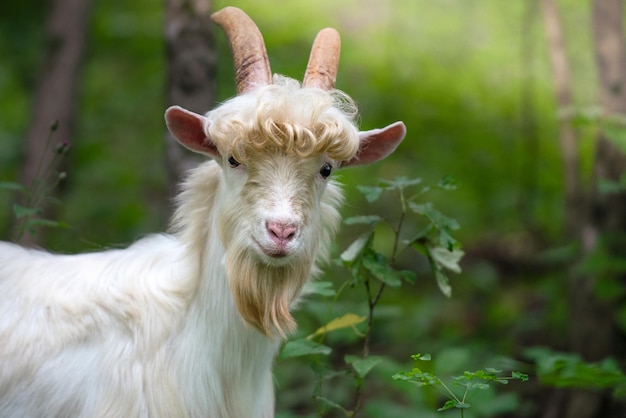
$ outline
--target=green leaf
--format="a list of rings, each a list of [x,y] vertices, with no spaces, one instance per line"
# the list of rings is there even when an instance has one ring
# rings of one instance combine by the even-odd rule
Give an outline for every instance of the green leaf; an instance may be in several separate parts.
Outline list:
[[[419,387],[440,385],[441,381],[437,377],[432,374],[427,372],[423,372],[418,368],[414,368],[409,372],[400,372],[393,375],[391,379],[398,380],[407,381],[412,383]]]
[[[430,202],[421,204],[413,202],[409,202],[409,208],[414,212],[427,218],[430,223],[430,227],[426,228],[429,235],[432,231],[432,228],[439,232],[437,239],[437,244],[446,247],[451,250],[458,245],[458,241],[452,237],[452,231],[459,229],[457,221],[444,215],[440,212],[436,210]]]
[[[392,287],[398,287],[402,284],[403,276],[401,276],[399,272],[394,269],[387,264],[387,259],[382,254],[372,251],[366,251],[363,257],[363,267],[369,271],[373,276],[382,282]]]
[[[519,380],[523,382],[528,381],[529,378],[528,375],[520,372],[512,372],[512,378],[516,380]]]
[[[29,228],[40,227],[64,228],[69,228],[69,226],[66,222],[50,220],[46,219],[35,218],[27,220],[27,225]]]
[[[384,189],[380,187],[372,186],[366,186],[358,185],[357,188],[364,196],[369,203],[372,203],[378,200]]]
[[[402,278],[405,282],[407,282],[411,284],[415,284],[417,276],[415,272],[410,270],[403,270],[398,272],[398,273]]]
[[[411,377],[409,373],[405,372],[398,372],[393,375],[392,378],[394,380],[410,381],[411,379]]]
[[[353,415],[354,414],[347,410],[339,404],[333,401],[321,396],[314,396],[315,399],[332,408],[340,411],[347,417],[352,417]]]
[[[422,253],[425,253],[419,249],[419,246],[423,244],[428,236],[434,229],[432,225],[430,225],[425,228],[412,237],[411,239],[402,241],[406,245],[411,245],[417,250]]]
[[[420,184],[423,180],[420,178],[414,178],[412,179],[407,177],[401,176],[394,179],[390,181],[384,180],[381,182],[386,185],[388,190],[403,189],[412,186]]]
[[[452,291],[451,286],[450,286],[448,277],[439,269],[435,269],[434,271],[435,279],[436,277],[436,282],[440,290],[446,297],[450,298],[452,293]]]
[[[439,229],[443,228],[453,230],[460,229],[457,221],[444,215],[433,207],[432,203],[428,202],[428,203],[419,204],[414,202],[409,202],[409,208],[416,213],[427,217],[431,223]]]
[[[11,182],[0,182],[0,189],[7,190],[22,191],[27,189],[19,183]]]
[[[322,296],[327,296],[331,297],[337,295],[333,287],[333,283],[328,281],[311,281],[306,283],[303,292],[306,294],[316,294]]]
[[[459,382],[454,383],[465,388],[469,391],[478,390],[485,390],[489,388],[489,385],[485,383],[481,382],[473,381],[463,381]]]
[[[410,244],[413,248],[415,250],[421,254],[428,257],[427,240],[422,240],[422,238],[411,241]]]
[[[432,257],[439,267],[447,269],[455,273],[461,273],[461,269],[458,263],[465,253],[459,249],[455,249],[451,251],[446,248],[440,247],[433,248],[429,250]]]
[[[305,338],[289,341],[284,345],[278,357],[278,360],[308,355],[314,355],[316,354],[327,355],[331,353],[331,348],[315,342]]]
[[[614,359],[608,358],[598,363],[585,363],[578,354],[554,352],[549,349],[541,347],[535,347],[526,351],[526,356],[535,360],[539,378],[542,383],[557,387],[569,387],[591,389],[618,388],[626,385],[626,377]]]
[[[431,361],[431,355],[427,353],[422,355],[423,354],[418,353],[411,356],[412,359],[416,360],[427,361]]]
[[[383,358],[379,356],[371,356],[363,358],[356,356],[350,355],[346,355],[344,359],[347,364],[350,364],[360,378],[365,377],[371,370],[374,367],[381,362]]]
[[[436,411],[442,412],[440,411],[445,411],[453,408],[466,409],[470,407],[471,405],[467,403],[461,402],[454,399],[449,399],[451,400],[446,401],[444,405]]]
[[[317,336],[326,334],[333,331],[341,329],[355,326],[365,321],[366,317],[359,316],[351,313],[347,313],[341,317],[333,319],[325,325],[319,328],[312,334],[307,337],[309,340]]]
[[[373,235],[373,231],[369,231],[361,235],[342,253],[340,257],[343,263],[348,267],[352,266],[359,257],[363,252],[368,245]]]
[[[371,215],[367,216],[358,216],[350,217],[345,219],[344,222],[346,225],[363,224],[375,225],[377,223],[383,220],[380,216],[376,215]]]
[[[19,219],[25,217],[32,216],[40,213],[40,209],[36,208],[32,208],[26,207],[23,206],[18,204],[14,204],[13,206],[13,210],[15,217]]]
[[[436,410],[439,412],[444,411],[455,408],[457,403],[456,401],[451,399],[451,400],[446,401],[443,406]]]
[[[450,176],[446,176],[440,180],[437,186],[442,189],[451,191],[452,190],[456,190],[458,187],[458,182],[454,177]]]
[[[461,271],[458,262],[464,253],[459,249],[451,251],[440,247],[433,248],[427,245],[424,245],[424,249],[426,250],[426,254],[430,262],[432,271],[440,291],[447,297],[451,297],[451,288],[448,277],[443,272],[445,268],[457,273]]]

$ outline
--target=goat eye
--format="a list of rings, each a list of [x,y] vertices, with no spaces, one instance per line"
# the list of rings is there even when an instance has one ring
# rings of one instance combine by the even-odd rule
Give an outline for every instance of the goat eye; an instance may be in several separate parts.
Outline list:
[[[332,165],[329,163],[324,163],[319,172],[322,177],[325,178],[329,177],[332,171]]]
[[[230,166],[234,168],[239,166],[241,164],[232,156],[231,155],[228,159],[228,164],[229,162]]]

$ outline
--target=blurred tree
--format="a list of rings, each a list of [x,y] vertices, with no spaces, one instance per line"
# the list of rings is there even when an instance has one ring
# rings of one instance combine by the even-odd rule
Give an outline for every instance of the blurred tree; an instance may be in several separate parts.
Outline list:
[[[167,46],[167,66],[168,70],[167,89],[167,99],[168,105],[179,105],[189,110],[199,113],[205,113],[210,109],[215,101],[216,91],[216,62],[217,58],[213,32],[213,26],[210,21],[211,5],[210,0],[167,0],[165,20],[165,35]],[[166,155],[167,165],[170,176],[170,185],[176,184],[184,172],[197,164],[199,160],[196,155],[182,148],[171,135],[166,133]],[[173,187],[170,187],[170,196],[174,193]]]
[[[544,21],[546,38],[552,71],[554,91],[558,108],[561,112],[572,109],[573,105],[572,90],[572,84],[558,8],[555,0],[541,0],[541,8]],[[559,141],[563,162],[566,212],[565,219],[566,234],[570,237],[577,234],[581,218],[584,213],[581,209],[582,187],[580,179],[580,165],[576,134],[571,122],[570,118],[561,117],[559,127]]]
[[[594,187],[587,219],[582,220],[584,250],[588,252],[604,251],[608,260],[623,258],[626,245],[626,192],[624,188],[608,193],[597,187],[602,182],[619,182],[626,170],[626,155],[608,135],[608,131],[601,129],[598,134],[595,151],[594,174]],[[583,355],[586,360],[596,361],[611,355],[624,354],[618,347],[619,342],[614,313],[618,301],[613,297],[602,297],[598,289],[605,283],[613,282],[622,287],[626,280],[626,275],[623,270],[612,271],[603,269],[579,278],[571,285],[571,297],[570,335],[574,348]],[[592,5],[592,27],[598,78],[599,101],[605,118],[626,116],[626,44],[623,24],[624,10],[623,0],[593,0]],[[604,416],[624,416],[626,405],[603,405],[598,394],[593,397],[587,392],[587,399],[573,394],[569,403],[568,416],[576,418]]]
[[[25,144],[26,148],[25,157],[20,176],[20,183],[28,187],[33,184],[40,167],[45,167],[49,165],[54,155],[54,147],[46,147],[53,123],[58,125],[54,140],[71,142],[72,137],[76,91],[79,79],[78,75],[85,44],[85,34],[90,14],[91,0],[54,0],[48,17],[47,30],[46,56],[42,64],[42,69],[35,95],[31,121]],[[39,240],[26,230],[20,241],[25,245],[35,245]],[[47,209],[44,205],[38,208],[43,211]],[[40,177],[37,181],[45,181]]]
[[[592,190],[587,191],[580,177],[579,151],[573,126],[568,118],[562,118],[559,129],[559,136],[564,164],[566,211],[565,215],[566,237],[574,242],[579,242],[583,257],[605,250],[607,259],[623,256],[623,250],[626,246],[626,193],[624,189],[607,194],[598,189],[597,185],[602,181],[619,182],[626,166],[626,157],[615,143],[600,128],[596,144]],[[570,270],[568,283],[569,327],[570,350],[580,353],[586,361],[599,361],[607,357],[619,354],[618,341],[614,318],[616,299],[609,297],[601,296],[599,289],[606,281],[624,281],[623,273],[610,272],[604,269],[582,269],[578,265]],[[626,114],[626,46],[623,29],[623,0],[593,0],[592,5],[592,23],[599,84],[599,99],[603,117],[608,118]],[[556,99],[561,112],[573,108],[570,77],[558,12],[555,0],[541,0],[552,67]],[[609,396],[600,392],[576,390],[568,393],[561,416],[572,418],[583,418],[623,416],[623,405],[612,404]]]
[[[532,208],[537,198],[538,187],[540,140],[538,129],[538,120],[536,106],[534,102],[536,94],[536,75],[534,69],[536,65],[535,59],[537,43],[532,35],[537,18],[538,0],[531,0],[524,4],[525,8],[522,21],[522,32],[520,49],[521,55],[521,99],[520,107],[521,131],[523,139],[523,159],[521,169],[521,185],[517,204],[520,216],[527,228],[538,229],[534,218]]]

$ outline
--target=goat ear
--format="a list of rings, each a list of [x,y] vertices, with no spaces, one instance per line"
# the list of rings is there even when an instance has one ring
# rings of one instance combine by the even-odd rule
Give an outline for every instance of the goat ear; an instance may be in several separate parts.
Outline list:
[[[216,157],[220,155],[215,145],[205,133],[204,125],[206,118],[203,116],[189,111],[178,106],[172,106],[166,110],[165,115],[166,124],[170,132],[177,140],[181,144],[192,151],[210,156],[211,157]]]
[[[406,134],[406,128],[403,122],[396,122],[383,128],[360,132],[359,134],[360,140],[360,145],[356,155],[352,159],[342,162],[341,167],[364,165],[376,162],[381,160],[392,154],[404,138]]]

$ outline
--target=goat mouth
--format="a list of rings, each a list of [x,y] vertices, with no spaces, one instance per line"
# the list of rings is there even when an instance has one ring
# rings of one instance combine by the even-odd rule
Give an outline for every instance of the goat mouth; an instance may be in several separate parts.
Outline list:
[[[264,253],[269,256],[269,257],[278,259],[286,257],[288,254],[289,253],[283,250],[271,251],[273,250],[267,250],[263,249]]]
[[[257,239],[253,237],[253,240],[262,253],[270,258],[278,260],[287,257],[290,253],[286,248],[282,247],[278,247],[270,248],[259,243]]]

